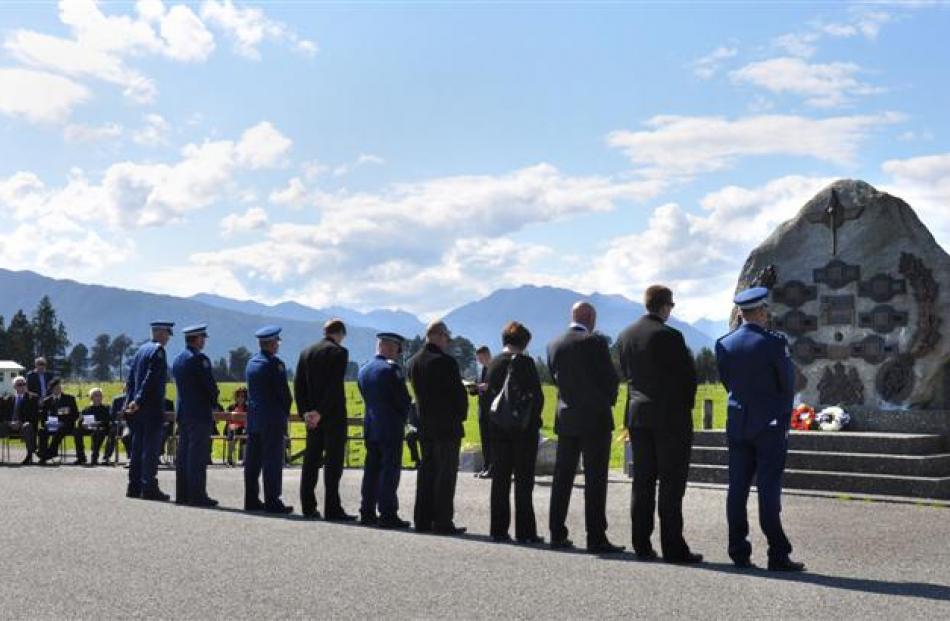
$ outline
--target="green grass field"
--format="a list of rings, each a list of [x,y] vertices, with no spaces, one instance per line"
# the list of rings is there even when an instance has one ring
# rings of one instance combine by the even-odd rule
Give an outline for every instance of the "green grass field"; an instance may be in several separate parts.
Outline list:
[[[724,428],[726,412],[726,393],[720,384],[706,384],[699,387],[693,415],[694,424],[697,429],[702,427],[703,403],[707,398],[713,402],[713,428]],[[124,385],[117,382],[96,384],[88,382],[66,384],[65,391],[76,396],[81,410],[89,404],[88,393],[93,386],[98,386],[103,390],[106,404],[111,402],[112,398],[122,392]],[[626,398],[626,387],[621,385],[621,393],[614,408],[615,432],[616,441],[611,456],[611,468],[621,468],[623,459],[623,411]],[[469,414],[465,424],[465,436],[463,446],[472,447],[481,443],[477,420],[477,401],[471,396],[469,403]],[[556,401],[556,387],[544,386],[545,404],[542,416],[543,420],[542,435],[553,436],[554,409]],[[365,408],[355,382],[347,382],[346,388],[348,415],[361,416]],[[360,466],[363,462],[365,452],[361,441],[350,442],[347,466]],[[303,423],[291,422],[291,431],[293,453],[302,450],[305,431]],[[220,404],[226,407],[239,383],[223,383],[219,385],[221,392]],[[222,442],[215,442],[214,455],[216,462],[221,460],[224,447]],[[167,391],[168,398],[174,400],[176,393],[174,384],[169,384]],[[403,461],[408,465],[409,459],[407,450]]]

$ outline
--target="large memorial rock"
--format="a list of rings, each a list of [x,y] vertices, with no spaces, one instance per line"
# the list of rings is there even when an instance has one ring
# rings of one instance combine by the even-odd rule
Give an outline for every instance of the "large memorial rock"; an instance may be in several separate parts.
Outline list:
[[[881,410],[904,409],[941,409],[950,407],[950,392],[948,388],[950,347],[950,265],[950,259],[908,204],[861,181],[841,180],[822,190],[792,219],[784,223],[749,256],[740,275],[737,291],[758,283],[771,289],[773,328],[787,334],[797,370],[797,400],[819,406],[830,405],[859,406]]]

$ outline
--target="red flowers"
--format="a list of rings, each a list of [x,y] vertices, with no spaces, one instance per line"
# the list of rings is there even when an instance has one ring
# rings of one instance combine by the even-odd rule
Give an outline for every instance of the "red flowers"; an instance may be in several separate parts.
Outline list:
[[[805,404],[800,404],[793,409],[791,416],[791,428],[795,430],[805,431],[818,428],[816,420],[816,414],[813,408]]]

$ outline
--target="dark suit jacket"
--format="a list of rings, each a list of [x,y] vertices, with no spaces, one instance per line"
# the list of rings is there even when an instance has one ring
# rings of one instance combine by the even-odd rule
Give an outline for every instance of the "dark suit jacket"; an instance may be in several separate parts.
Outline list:
[[[491,404],[493,398],[488,390],[479,393],[477,398],[478,404],[478,411],[479,421],[483,420],[488,416]],[[479,378],[479,383],[486,383],[488,380],[490,363],[488,366],[482,367]]]
[[[321,414],[320,427],[334,427],[346,424],[346,404],[344,380],[348,359],[348,350],[328,338],[324,339],[301,352],[298,362],[294,379],[294,390],[298,413],[302,416],[306,411],[316,410]]]
[[[642,428],[676,430],[692,429],[692,410],[695,398],[697,381],[694,361],[680,332],[664,323],[659,317],[647,314],[621,332],[617,339],[622,372],[629,385],[625,425],[629,428]]]
[[[555,422],[555,432],[560,435],[581,436],[608,433],[614,429],[612,410],[618,395],[619,379],[612,363],[606,339],[600,335],[592,334],[577,328],[572,328],[548,345],[548,366],[558,388],[558,399]]]
[[[40,373],[33,370],[28,372],[26,376],[28,393],[29,392],[33,393],[39,397],[41,388],[40,383]],[[45,385],[49,391],[49,385],[54,377],[52,373],[47,371],[42,373],[45,378]]]
[[[492,359],[487,368],[487,380],[489,387],[486,393],[489,410],[491,403],[501,391],[507,376],[508,368],[514,359],[515,363],[512,373],[512,378],[522,390],[533,394],[533,411],[531,421],[524,431],[520,434],[508,432],[489,421],[488,428],[493,437],[500,439],[515,439],[522,435],[536,435],[542,424],[541,414],[543,410],[544,396],[540,380],[534,360],[530,356],[522,355],[515,357],[508,353],[501,353]]]
[[[59,411],[62,407],[68,409],[68,413],[64,416],[59,417],[60,423],[67,426],[73,426],[79,417],[79,411],[75,397],[62,392],[59,398],[49,395],[41,401],[40,405],[45,425],[45,419],[51,416],[59,416]]]
[[[18,420],[22,423],[28,422],[35,425],[38,420],[39,412],[39,400],[36,394],[27,391],[24,395],[21,403],[19,412],[16,411],[16,393],[4,398],[4,416],[5,420]]]
[[[464,437],[463,423],[467,416],[468,408],[468,396],[462,382],[458,365],[454,358],[434,345],[428,343],[411,358],[408,364],[408,376],[412,384],[418,406],[419,432],[420,438],[433,440],[446,439],[459,439]]]

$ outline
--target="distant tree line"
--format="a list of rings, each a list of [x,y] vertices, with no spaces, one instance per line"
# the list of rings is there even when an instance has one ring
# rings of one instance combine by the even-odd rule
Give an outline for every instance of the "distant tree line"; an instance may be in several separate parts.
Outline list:
[[[43,296],[30,318],[21,308],[15,313],[7,326],[4,318],[0,315],[0,359],[12,360],[27,368],[32,368],[36,357],[43,356],[53,370],[61,374],[68,369],[69,363],[65,353],[70,343],[64,324],[59,320],[48,296]]]

